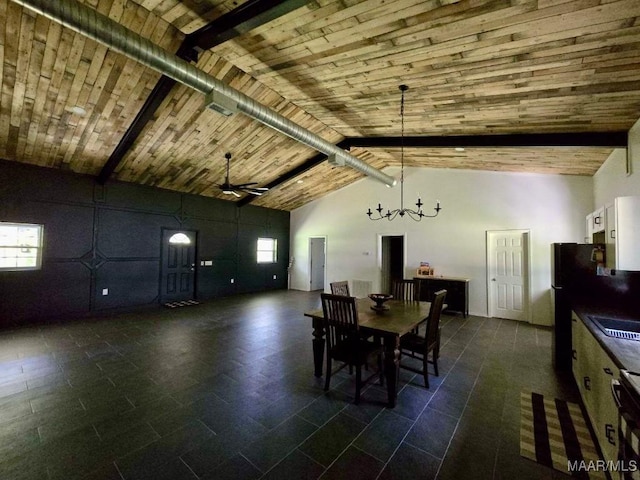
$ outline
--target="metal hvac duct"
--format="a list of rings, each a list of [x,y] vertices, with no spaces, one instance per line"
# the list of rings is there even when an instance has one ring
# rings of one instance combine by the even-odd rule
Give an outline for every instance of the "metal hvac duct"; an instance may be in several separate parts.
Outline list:
[[[389,186],[397,184],[394,178],[369,165],[311,132],[303,128],[190,64],[91,8],[72,0],[11,0],[17,3],[107,46],[177,81],[202,93],[211,96],[215,92],[231,100],[237,109],[252,118],[308,146],[329,156],[333,155],[349,166]]]

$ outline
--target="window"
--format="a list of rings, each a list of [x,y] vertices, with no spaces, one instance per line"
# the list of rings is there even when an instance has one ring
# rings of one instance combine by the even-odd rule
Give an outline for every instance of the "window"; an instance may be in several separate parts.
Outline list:
[[[41,268],[42,245],[42,238],[43,226],[35,224],[28,224],[0,222],[0,270],[33,270]]]
[[[182,233],[176,233],[170,237],[169,242],[171,244],[182,244],[186,245],[191,244],[191,240],[190,239],[186,234]]]
[[[277,239],[269,238],[258,238],[257,245],[257,263],[276,263],[277,259]]]

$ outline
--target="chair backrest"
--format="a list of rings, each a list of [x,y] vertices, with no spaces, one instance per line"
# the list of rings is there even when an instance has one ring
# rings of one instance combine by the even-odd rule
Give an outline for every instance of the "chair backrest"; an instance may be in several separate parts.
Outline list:
[[[431,300],[431,304],[427,324],[426,341],[427,349],[430,349],[434,346],[438,339],[438,333],[440,318],[447,292],[448,291],[443,289],[436,292]]]
[[[400,280],[394,280],[393,283],[392,293],[394,300],[405,301],[419,301],[419,290],[418,292],[419,284],[412,279],[402,279]]]
[[[334,295],[350,296],[349,287],[348,281],[341,281],[337,282],[334,282],[330,283],[331,293]]]
[[[328,347],[331,348],[340,343],[353,340],[358,338],[358,332],[359,328],[356,304],[356,298],[348,296],[328,294],[323,293],[321,296],[324,318],[325,332]]]

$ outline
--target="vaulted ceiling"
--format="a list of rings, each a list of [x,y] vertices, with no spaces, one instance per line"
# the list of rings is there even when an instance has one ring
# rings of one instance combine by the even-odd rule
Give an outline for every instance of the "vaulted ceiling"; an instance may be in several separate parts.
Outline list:
[[[411,166],[593,175],[615,147],[624,146],[626,132],[640,116],[640,2],[636,0],[291,0],[282,2],[201,0],[86,0],[81,2],[192,63],[199,69],[327,141],[349,149],[350,154],[378,169],[400,165],[398,138],[401,133],[399,84],[407,84],[405,111],[405,164]],[[361,171],[329,164],[324,155],[241,113],[225,116],[204,107],[204,95],[10,0],[0,0],[0,78],[0,158],[95,176],[98,181],[120,180],[290,211],[363,177]],[[257,182],[272,188],[261,197],[225,195],[216,185],[225,181],[225,152],[231,152],[231,183]]]

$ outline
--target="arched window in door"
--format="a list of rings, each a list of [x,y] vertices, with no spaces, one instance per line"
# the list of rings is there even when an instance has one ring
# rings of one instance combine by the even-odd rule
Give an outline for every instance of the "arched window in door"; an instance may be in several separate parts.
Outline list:
[[[190,239],[186,234],[182,233],[176,233],[169,238],[169,243],[172,244],[179,244],[186,245],[191,244],[191,240]]]

